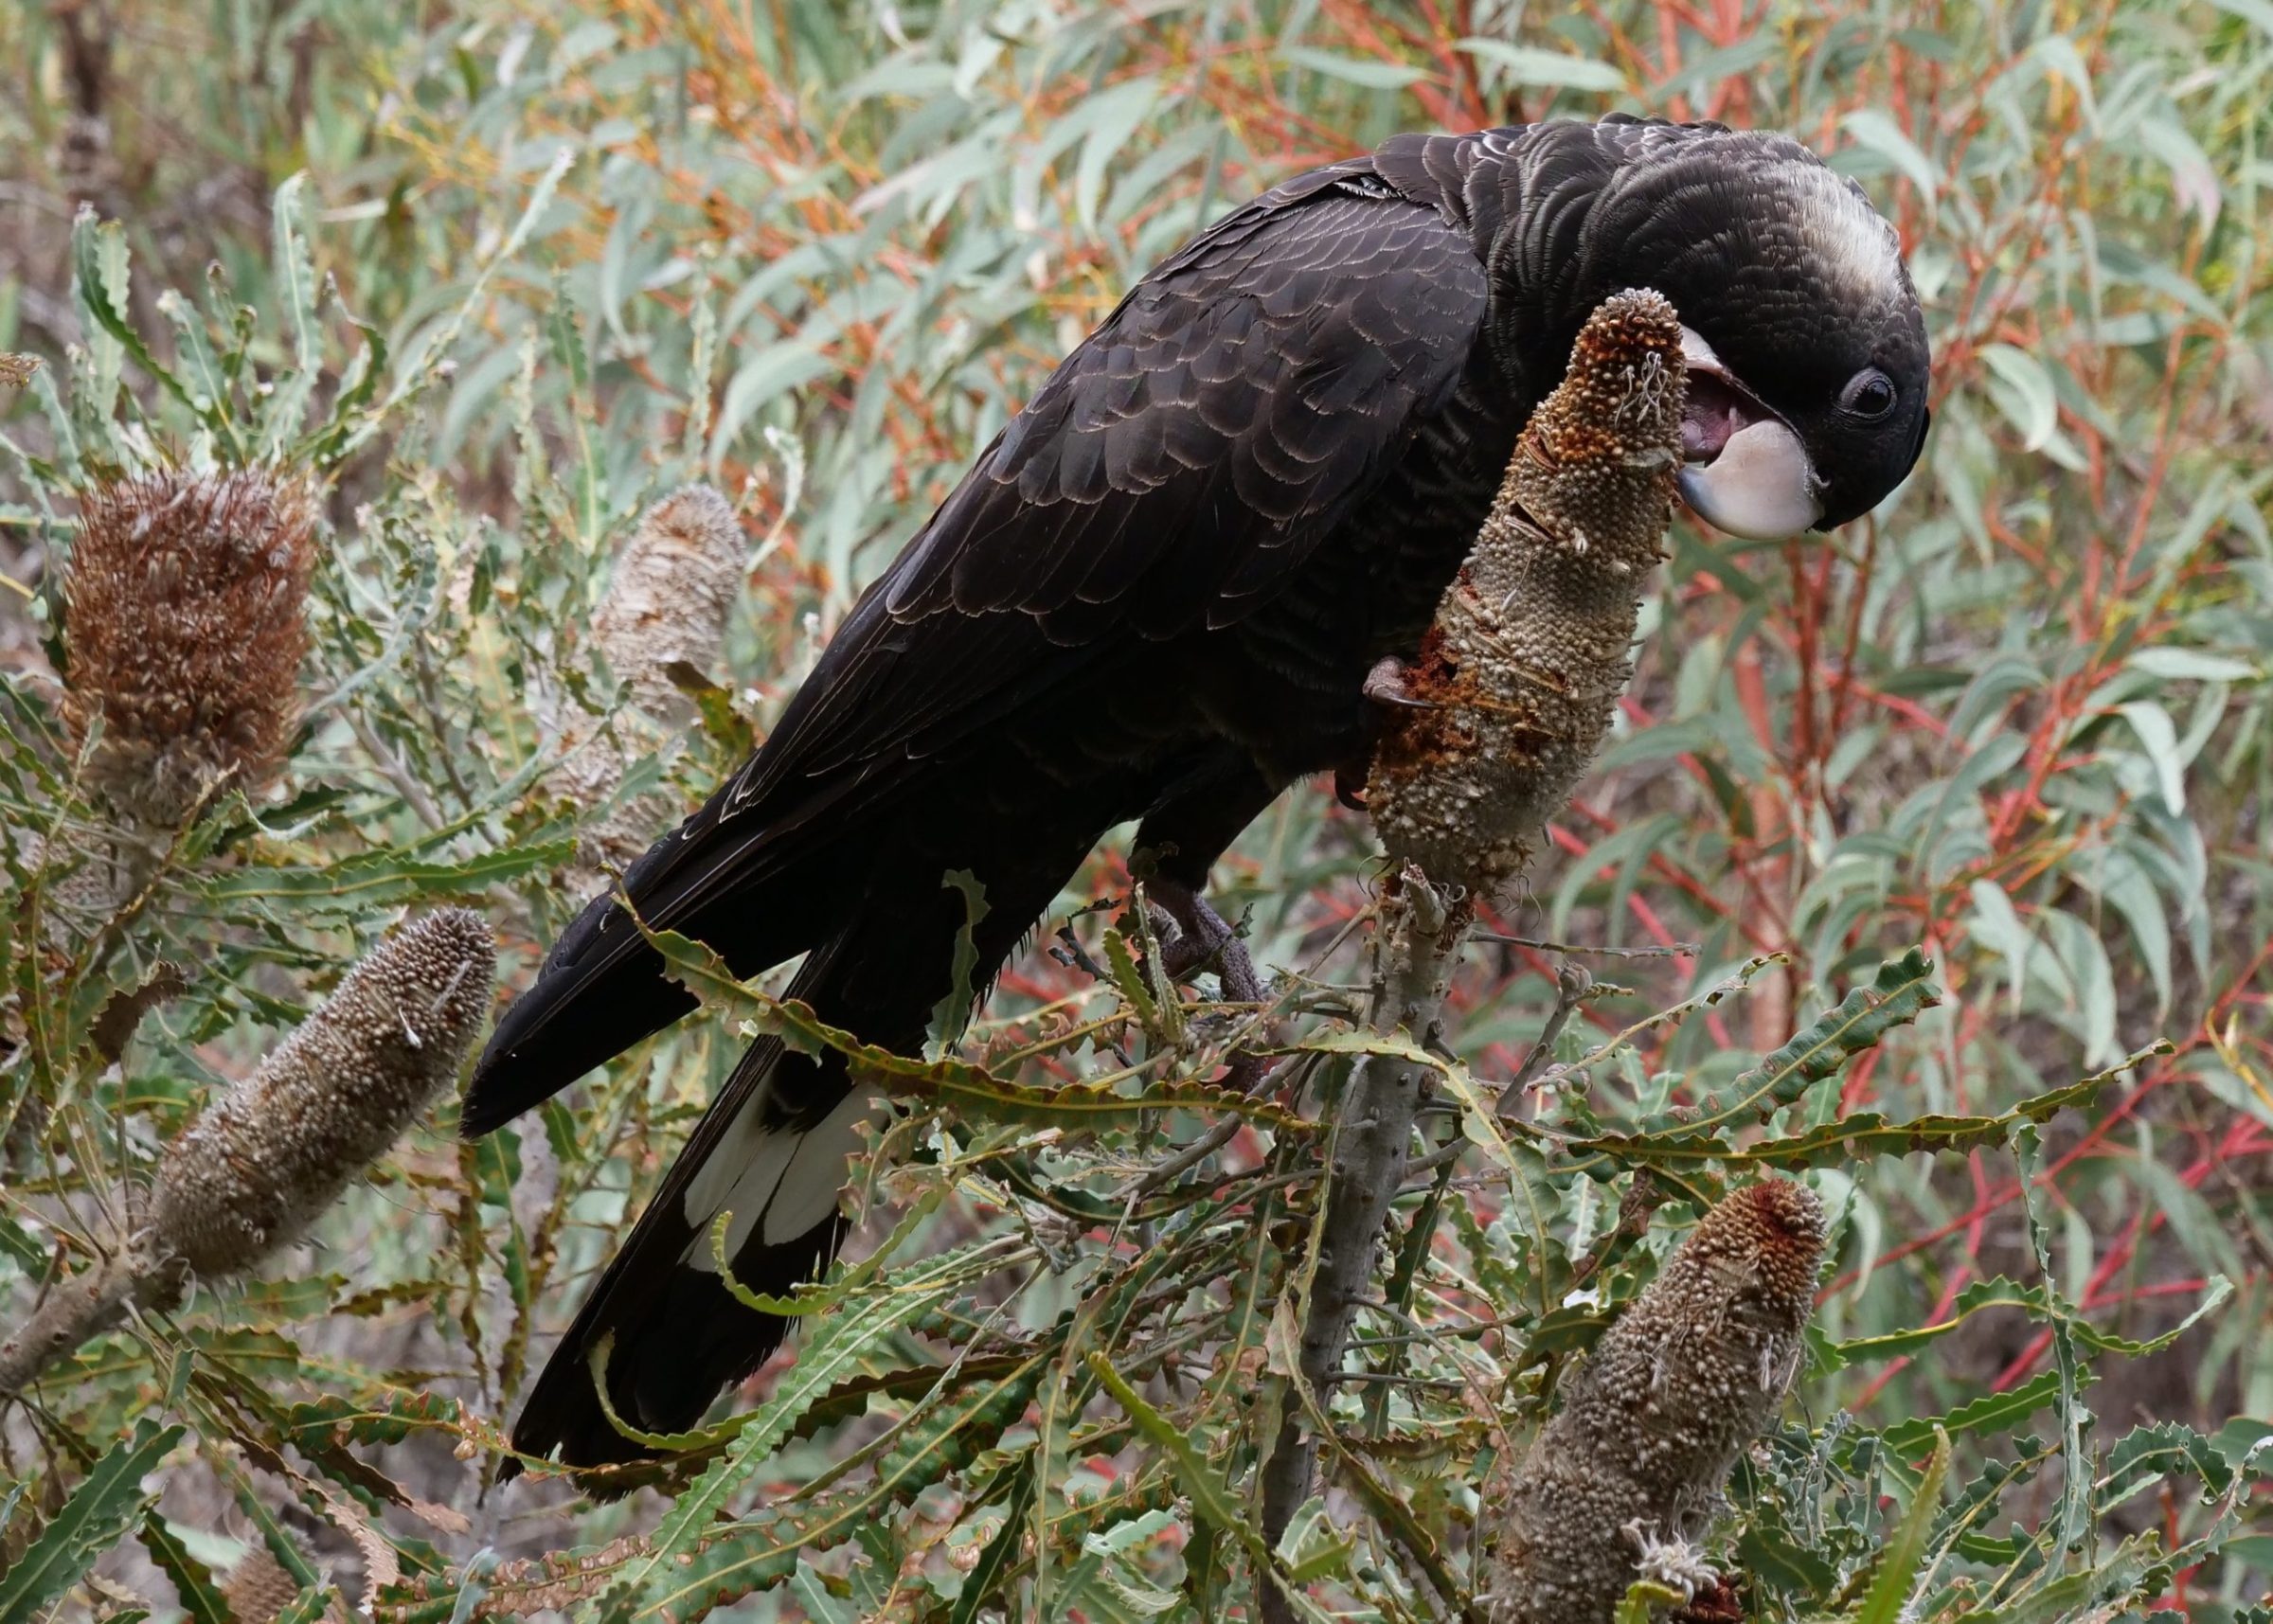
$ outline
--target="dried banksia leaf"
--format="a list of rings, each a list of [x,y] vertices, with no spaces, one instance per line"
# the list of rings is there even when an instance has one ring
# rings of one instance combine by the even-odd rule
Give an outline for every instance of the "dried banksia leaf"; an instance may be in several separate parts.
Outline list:
[[[608,589],[594,615],[592,635],[613,676],[626,687],[630,704],[616,717],[614,738],[598,737],[598,719],[572,712],[558,728],[563,765],[555,780],[562,793],[582,807],[598,807],[615,794],[632,761],[693,719],[696,711],[673,673],[707,673],[718,660],[727,619],[748,562],[749,544],[728,501],[711,487],[697,484],[682,488],[652,507],[616,562]],[[606,869],[620,869],[639,855],[674,813],[655,796],[614,810],[580,842],[581,882],[597,889]]]
[[[1643,1576],[1691,1593],[1711,1577],[1692,1547],[1709,1523],[1727,1472],[1780,1409],[1801,1363],[1802,1339],[1826,1243],[1825,1215],[1817,1196],[1798,1183],[1772,1178],[1733,1191],[1713,1208],[1667,1260],[1656,1279],[1605,1333],[1573,1381],[1564,1408],[1535,1440],[1497,1517],[1497,1540],[1487,1600],[1491,1624],[1606,1624],[1629,1584]]]
[[[424,916],[391,932],[349,972],[332,994],[246,1079],[214,1100],[168,1149],[153,1188],[146,1245],[153,1253],[206,1276],[242,1272],[297,1237],[399,1137],[439,1091],[453,1082],[492,1000],[495,952],[488,924],[471,910],[448,909]]]
[[[316,505],[312,488],[298,476],[262,468],[219,473],[169,469],[100,484],[86,492],[65,580],[66,716],[82,741],[98,720],[101,732],[88,761],[89,783],[122,816],[152,827],[177,828],[224,775],[248,791],[267,784],[281,766],[295,718],[297,672],[308,644],[303,610],[313,565]]]
[[[1443,598],[1416,666],[1383,662],[1366,690],[1389,708],[1367,788],[1367,809],[1392,860],[1417,864],[1434,882],[1487,890],[1526,866],[1537,834],[1590,763],[1627,680],[1643,581],[1661,556],[1679,465],[1685,383],[1678,317],[1662,295],[1644,290],[1618,294],[1600,306],[1578,336],[1564,383],[1531,414],[1474,548]]]

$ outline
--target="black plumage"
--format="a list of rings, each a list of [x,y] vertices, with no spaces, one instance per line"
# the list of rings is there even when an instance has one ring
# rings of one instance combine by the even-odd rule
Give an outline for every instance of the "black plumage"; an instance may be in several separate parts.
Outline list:
[[[1369,733],[1363,678],[1384,654],[1409,654],[1489,505],[1518,429],[1559,375],[1580,323],[1607,293],[1654,286],[1705,342],[1725,418],[1698,440],[1708,460],[1733,428],[1773,418],[1801,448],[1809,510],[1824,525],[1866,511],[1907,472],[1924,430],[1924,324],[1890,233],[1855,190],[1786,138],[1617,119],[1391,140],[1375,152],[1302,174],[1226,216],[1144,278],[1009,425],[850,616],[764,745],[704,808],[636,863],[622,883],[647,922],[704,938],[745,975],[806,953],[789,992],[873,1044],[911,1048],[949,990],[962,901],[941,879],[965,868],[984,883],[989,910],[975,933],[983,974],[995,970],[1108,828],[1134,818],[1166,882],[1197,891],[1226,844],[1295,777],[1363,758]],[[734,1273],[751,1287],[780,1292],[826,1264],[841,1234],[835,1201],[856,1117],[839,1059],[798,1056],[761,1039],[739,1064],[542,1375],[515,1427],[517,1447],[583,1466],[639,1456],[597,1405],[586,1354],[610,1333],[609,1386],[622,1415],[649,1431],[684,1428],[778,1345],[785,1327],[732,1302],[709,1269],[708,1224],[730,1208]],[[466,1101],[465,1132],[486,1133],[691,1008],[618,906],[600,898],[571,926],[490,1044]],[[1875,371],[1897,395],[1887,412],[1858,385]]]

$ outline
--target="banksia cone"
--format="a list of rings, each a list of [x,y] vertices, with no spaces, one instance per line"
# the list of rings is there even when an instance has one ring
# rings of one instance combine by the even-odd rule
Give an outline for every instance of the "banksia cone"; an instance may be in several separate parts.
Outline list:
[[[490,1008],[494,985],[494,947],[488,924],[471,910],[448,908],[394,930],[350,971],[331,995],[247,1079],[212,1102],[166,1151],[153,1190],[146,1248],[207,1277],[242,1271],[298,1237],[404,1131],[437,1094],[455,1080],[466,1052]]]
[[[1650,1286],[1603,1336],[1572,1383],[1566,1405],[1535,1440],[1501,1512],[1487,1606],[1492,1624],[1606,1624],[1629,1584],[1644,1574],[1686,1589],[1705,1573],[1687,1544],[1702,1534],[1728,1470],[1778,1411],[1797,1373],[1825,1243],[1825,1215],[1815,1193],[1789,1180],[1767,1180],[1733,1191],[1708,1213]]]
[[[495,949],[486,921],[472,910],[445,908],[390,931],[252,1075],[210,1103],[165,1151],[141,1229],[119,1250],[51,1290],[26,1324],[0,1341],[0,1400],[23,1390],[51,1363],[118,1321],[128,1307],[167,1307],[178,1301],[189,1276],[218,1276],[242,1272],[295,1240],[406,1130],[436,1095],[454,1080],[492,1000]]]
[[[593,617],[593,635],[617,680],[627,685],[638,708],[657,721],[680,724],[693,719],[693,708],[670,677],[670,668],[681,662],[706,673],[719,655],[727,616],[740,588],[749,546],[729,502],[710,486],[696,484],[681,488],[651,508],[617,562],[608,588]]]
[[[303,608],[313,562],[314,495],[300,478],[264,468],[217,473],[168,469],[98,485],[81,499],[81,525],[65,577],[66,715],[82,739],[98,718],[102,734],[87,766],[92,786],[121,816],[163,830],[179,826],[224,774],[247,791],[265,785],[282,764],[296,712],[296,678],[307,643]]]
[[[1630,654],[1645,577],[1661,556],[1679,465],[1685,386],[1678,319],[1671,304],[1653,291],[1629,291],[1606,299],[1580,331],[1564,382],[1530,418],[1476,545],[1441,601],[1417,666],[1378,668],[1367,690],[1389,708],[1367,788],[1367,809],[1392,860],[1416,864],[1436,883],[1487,889],[1522,869],[1539,830],[1590,763],[1631,671]]]
[[[583,807],[598,806],[614,794],[631,761],[695,717],[694,706],[671,678],[674,667],[707,674],[719,656],[728,615],[738,593],[750,548],[730,504],[715,489],[700,484],[684,487],[652,508],[617,561],[607,591],[593,616],[592,636],[615,678],[628,688],[630,705],[616,717],[617,740],[595,738],[596,719],[572,714],[560,729],[564,765],[556,781],[564,794]],[[587,888],[599,888],[602,869],[620,869],[639,855],[673,813],[656,798],[617,809],[582,837],[579,856]]]
[[[256,1545],[230,1570],[223,1593],[233,1618],[240,1624],[274,1624],[300,1596],[300,1583],[264,1545]]]

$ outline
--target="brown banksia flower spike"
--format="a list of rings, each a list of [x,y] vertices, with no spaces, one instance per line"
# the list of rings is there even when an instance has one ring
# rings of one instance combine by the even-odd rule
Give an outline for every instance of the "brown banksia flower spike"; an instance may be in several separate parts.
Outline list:
[[[1416,665],[1385,660],[1365,685],[1384,720],[1364,801],[1394,865],[1416,864],[1435,883],[1487,891],[1525,867],[1538,834],[1591,762],[1631,672],[1631,652],[1646,575],[1661,557],[1679,466],[1686,383],[1677,313],[1661,294],[1639,289],[1607,298],[1580,331],[1564,381],[1529,419],[1475,546],[1442,598]]]
[[[1774,1419],[1797,1374],[1826,1240],[1826,1219],[1817,1196],[1796,1182],[1772,1178],[1729,1192],[1669,1258],[1656,1280],[1606,1332],[1573,1380],[1564,1407],[1535,1440],[1502,1507],[1486,1510],[1497,1526],[1486,1608],[1493,1624],[1607,1624],[1629,1585],[1643,1576],[1689,1592],[1711,1578],[1696,1549],[1734,1461]]]
[[[495,948],[487,921],[470,909],[445,909],[416,919],[388,933],[252,1075],[210,1102],[165,1151],[138,1232],[113,1257],[53,1288],[24,1328],[0,1340],[0,1399],[21,1391],[46,1365],[117,1321],[129,1307],[158,1308],[177,1302],[189,1277],[242,1274],[298,1238],[455,1080],[493,1000]]]
[[[583,808],[599,807],[615,794],[632,761],[695,717],[695,708],[673,677],[688,671],[707,675],[718,659],[751,549],[729,501],[707,484],[684,486],[651,508],[616,561],[609,585],[592,619],[593,641],[614,677],[627,688],[630,704],[617,720],[617,739],[598,738],[598,719],[571,711],[558,728],[563,765],[554,781],[561,793]],[[655,830],[674,814],[653,797],[615,810],[580,841],[581,885],[598,889],[606,869],[620,869],[645,850]]]
[[[100,733],[86,768],[92,788],[122,817],[156,829],[177,828],[224,776],[250,792],[270,783],[282,764],[297,714],[297,673],[308,644],[303,609],[314,560],[315,493],[297,474],[263,468],[223,473],[164,469],[98,484],[82,496],[81,526],[64,578],[67,718],[82,741],[99,720]]]
[[[237,1624],[276,1624],[301,1597],[301,1584],[266,1544],[256,1542],[230,1570],[223,1586],[223,1597]],[[326,1624],[353,1624],[345,1594],[331,1587],[322,1617]],[[305,1543],[287,1533],[288,1542],[306,1559]],[[357,1540],[359,1545],[377,1537],[367,1533]]]
[[[453,1082],[493,999],[494,944],[487,921],[470,909],[446,909],[427,915],[391,931],[349,973],[332,994],[246,1079],[211,1102],[165,1152],[152,1194],[146,1244],[154,1253],[207,1276],[241,1273],[295,1240],[407,1129],[437,1095]]]
[[[273,1624],[300,1597],[300,1583],[264,1545],[256,1544],[231,1568],[222,1593],[237,1624]]]

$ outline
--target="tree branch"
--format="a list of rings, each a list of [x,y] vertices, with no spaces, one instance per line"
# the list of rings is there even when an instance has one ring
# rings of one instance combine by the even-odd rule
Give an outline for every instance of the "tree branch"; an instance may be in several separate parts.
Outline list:
[[[1363,1297],[1387,1213],[1404,1182],[1414,1119],[1433,1076],[1432,1068],[1391,1054],[1369,1054],[1354,1068],[1337,1118],[1298,1360],[1298,1380],[1314,1394],[1325,1394],[1338,1378],[1351,1326]],[[1409,865],[1383,899],[1367,1027],[1380,1033],[1402,1031],[1422,1046],[1435,1040],[1451,974],[1474,919],[1474,906],[1466,896],[1447,897]],[[1274,1549],[1311,1490],[1316,1448],[1298,1401],[1288,1408],[1263,1475],[1263,1541]],[[1292,1602],[1273,1585],[1264,1584],[1261,1607],[1267,1624],[1293,1619]]]

